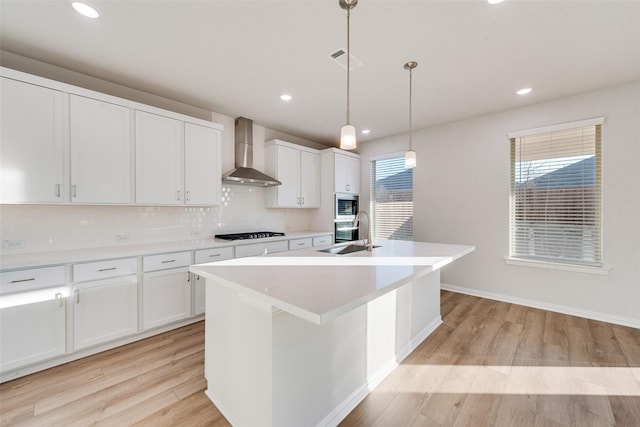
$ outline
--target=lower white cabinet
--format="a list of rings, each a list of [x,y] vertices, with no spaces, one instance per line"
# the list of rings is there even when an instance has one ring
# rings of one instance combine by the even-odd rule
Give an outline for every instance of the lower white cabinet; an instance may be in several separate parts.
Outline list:
[[[234,247],[224,247],[222,248],[218,248],[204,249],[195,251],[195,264],[199,264],[226,260],[234,258]],[[199,277],[198,275],[192,274],[194,298],[194,317],[205,312],[206,296],[205,286],[206,280]]]
[[[144,274],[143,283],[143,329],[149,329],[191,317],[192,296],[191,289],[191,275],[188,270],[188,266],[174,269],[154,272]]]
[[[40,291],[35,302],[7,306],[0,309],[0,371],[6,371],[64,354],[66,350],[66,329],[65,314],[66,308],[65,301],[59,289],[51,291],[49,296],[46,291]],[[28,298],[30,294],[22,294],[21,298]]]
[[[236,246],[235,251],[235,258],[239,258],[253,256],[264,255],[273,253],[282,252],[289,250],[289,243],[286,239],[281,241],[260,243],[250,244],[245,244]]]
[[[74,349],[77,350],[93,346],[119,338],[134,334],[138,331],[138,297],[137,276],[128,276],[114,279],[83,283],[74,285],[72,294],[74,319]]]

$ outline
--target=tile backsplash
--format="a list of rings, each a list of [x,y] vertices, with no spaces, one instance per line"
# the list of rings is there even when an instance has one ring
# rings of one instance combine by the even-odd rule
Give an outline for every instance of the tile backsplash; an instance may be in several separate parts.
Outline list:
[[[94,206],[22,205],[0,205],[0,229],[2,241],[21,242],[21,244],[7,249],[3,243],[0,253],[4,255],[24,253],[153,243],[157,242],[210,239],[214,234],[241,231],[282,231],[287,232],[309,230],[314,209],[265,209],[265,188],[225,185],[222,189],[222,198],[220,206],[206,207]]]

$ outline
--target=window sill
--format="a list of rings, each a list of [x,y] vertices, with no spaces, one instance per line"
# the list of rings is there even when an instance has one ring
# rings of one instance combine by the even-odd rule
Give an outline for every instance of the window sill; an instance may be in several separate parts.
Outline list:
[[[567,264],[524,259],[518,258],[505,258],[505,263],[509,265],[523,266],[530,267],[550,269],[584,273],[602,275],[607,275],[612,268],[606,267],[600,267],[572,264]]]

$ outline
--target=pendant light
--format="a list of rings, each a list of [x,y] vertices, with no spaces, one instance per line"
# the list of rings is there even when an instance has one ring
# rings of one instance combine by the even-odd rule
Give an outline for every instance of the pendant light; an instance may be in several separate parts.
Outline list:
[[[416,168],[416,154],[413,150],[412,141],[412,70],[418,66],[417,62],[407,62],[404,66],[405,69],[409,70],[409,150],[405,154],[405,160],[404,162],[405,168]]]
[[[339,0],[339,6],[347,11],[347,49],[346,53],[347,57],[347,93],[346,100],[347,98],[346,113],[346,124],[341,128],[340,141],[340,148],[346,150],[355,149],[357,145],[356,140],[356,130],[354,126],[350,124],[350,43],[350,12],[357,4],[357,0]]]

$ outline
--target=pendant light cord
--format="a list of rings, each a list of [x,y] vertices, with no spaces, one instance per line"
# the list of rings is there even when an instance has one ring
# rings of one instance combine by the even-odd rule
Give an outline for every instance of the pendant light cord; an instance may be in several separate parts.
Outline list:
[[[351,8],[347,7],[347,97],[346,120],[346,125],[350,124],[350,9]]]
[[[410,73],[409,92],[409,130],[410,128],[409,137],[409,148],[411,151],[413,150],[412,145],[412,72],[413,68],[408,69]]]

